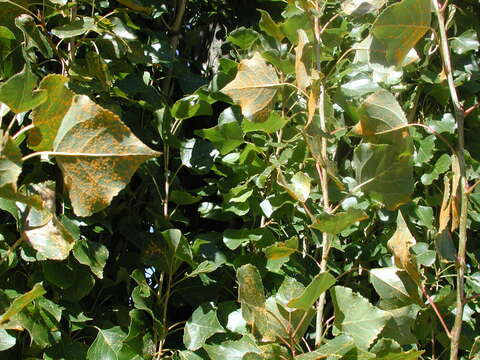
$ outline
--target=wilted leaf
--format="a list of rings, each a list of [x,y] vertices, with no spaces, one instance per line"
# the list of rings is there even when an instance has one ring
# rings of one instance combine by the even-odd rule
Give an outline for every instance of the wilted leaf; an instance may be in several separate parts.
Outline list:
[[[55,137],[65,115],[71,106],[74,93],[66,87],[69,78],[59,75],[51,74],[42,79],[38,88],[44,90],[49,94],[47,100],[39,106],[34,109],[32,113],[32,118],[35,128],[29,133],[28,144],[31,149],[38,151],[52,150]]]
[[[225,331],[219,322],[217,316],[217,310],[212,303],[200,305],[195,311],[185,325],[184,332],[183,341],[188,350],[192,350],[194,351],[200,348],[204,345],[206,340],[216,333],[224,333]]]
[[[415,257],[410,253],[410,249],[416,242],[407,225],[401,212],[399,210],[397,220],[397,230],[388,242],[388,246],[394,257],[396,266],[401,270],[406,271],[411,278],[417,285],[421,285],[420,275]]]
[[[31,208],[26,218],[27,224],[24,230],[24,235],[32,247],[42,255],[48,259],[59,260],[63,260],[67,258],[75,243],[75,238],[64,225],[56,216],[55,211],[55,183],[44,183],[42,184],[36,184],[32,186],[34,192],[39,194],[43,201],[43,209],[39,210]]]
[[[333,215],[325,213],[317,216],[316,218],[316,222],[311,225],[311,227],[327,233],[334,234],[342,233],[341,232],[357,222],[363,220],[368,219],[368,215],[363,211],[358,209],[351,208],[344,212],[340,212]]]
[[[57,162],[63,173],[65,186],[68,190],[74,211],[79,216],[88,216],[107,207],[114,196],[125,187],[136,170],[145,161],[160,154],[145,146],[121,121],[118,116],[94,103],[86,96],[75,96],[71,107],[65,116],[54,142],[54,149]]]
[[[0,325],[4,324],[9,321],[9,320],[37,298],[44,295],[46,292],[41,283],[37,283],[30,291],[15,298],[7,309],[0,317]]]
[[[431,5],[430,0],[402,0],[401,2],[391,5],[382,12],[375,22],[372,28],[372,32],[375,38],[381,41],[386,46],[386,57],[388,62],[397,66],[401,65],[404,59],[407,54],[425,34],[430,29],[431,17]]]
[[[335,284],[336,280],[330,273],[326,272],[316,275],[310,283],[299,296],[289,301],[287,305],[292,308],[301,309],[305,311],[310,309],[321,294],[328,290],[331,286]]]
[[[308,44],[309,40],[304,30],[300,29],[298,31],[298,44],[295,50],[295,68],[297,87],[300,89],[305,91],[307,87],[311,85],[311,77],[308,75],[306,67],[302,59],[304,47]]]
[[[338,329],[346,333],[352,337],[359,348],[364,349],[368,349],[373,342],[381,332],[390,317],[389,313],[381,310],[371,305],[367,299],[358,294],[354,293],[351,289],[339,286],[330,289],[335,311],[335,324]]]
[[[276,94],[279,84],[279,80],[274,68],[268,65],[259,53],[255,53],[251,59],[242,60],[239,65],[237,75],[235,79],[222,89],[222,92],[231,97],[236,104],[240,105],[243,115],[249,119],[262,121],[266,119],[262,111],[269,107]]]
[[[6,103],[13,112],[18,113],[30,110],[40,105],[47,99],[48,95],[45,90],[33,90],[36,88],[37,78],[31,71],[29,67],[25,65],[22,71],[16,74],[0,85],[0,102]]]

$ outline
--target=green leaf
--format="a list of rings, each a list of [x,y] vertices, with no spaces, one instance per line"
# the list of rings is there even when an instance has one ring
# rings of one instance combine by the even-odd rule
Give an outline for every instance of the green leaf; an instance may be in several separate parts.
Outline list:
[[[370,281],[378,294],[383,299],[393,299],[400,303],[407,305],[415,303],[421,306],[423,303],[418,292],[418,288],[414,282],[403,272],[393,267],[388,267],[386,268],[379,268],[370,270]]]
[[[182,146],[180,150],[180,157],[183,165],[191,169],[197,173],[201,175],[207,174],[210,170],[214,164],[214,160],[218,154],[218,152],[212,145],[212,144],[204,140],[200,139],[193,138],[182,143]]]
[[[204,345],[206,340],[216,333],[224,333],[225,331],[219,322],[217,316],[217,308],[211,303],[200,305],[195,311],[185,325],[184,332],[183,341],[188,350],[194,351],[200,348]]]
[[[367,350],[380,333],[391,316],[388,312],[383,311],[370,304],[368,300],[358,294],[354,293],[351,289],[339,286],[330,289],[335,311],[335,326],[340,330],[346,333],[352,337],[359,348]]]
[[[251,352],[260,353],[261,351],[255,344],[250,337],[244,336],[240,340],[234,341],[226,341],[219,344],[205,344],[204,348],[208,354],[211,360],[243,360],[244,355]]]
[[[196,354],[190,351],[180,351],[177,353],[180,359],[181,360],[203,360],[203,358]]]
[[[286,189],[289,194],[297,201],[304,202],[308,200],[310,193],[311,183],[311,179],[306,173],[302,172],[297,172],[291,179],[291,183],[287,184]]]
[[[295,49],[295,71],[297,87],[304,91],[312,84],[312,80],[308,73],[304,62],[302,58],[303,56],[305,46],[309,44],[309,40],[306,33],[303,29],[298,29],[298,43]]]
[[[125,187],[136,170],[144,161],[160,155],[143,144],[121,121],[118,116],[94,103],[86,96],[75,96],[72,105],[63,120],[54,142],[54,149],[57,162],[62,171],[64,182],[72,203],[75,214],[79,216],[88,216],[107,207],[113,198]]]
[[[409,201],[411,195],[414,189],[413,167],[410,155],[400,156],[397,147],[393,145],[379,144],[361,144],[354,151],[353,165],[358,183],[362,185],[361,189],[368,192],[374,199],[380,201],[390,210],[396,209],[399,206]]]
[[[363,211],[358,209],[351,208],[344,212],[340,212],[333,215],[325,213],[317,216],[315,222],[311,226],[312,228],[320,230],[320,231],[332,234],[338,234],[352,225],[359,221],[363,220],[368,219],[368,215]]]
[[[259,24],[260,29],[277,40],[282,41],[285,37],[279,25],[273,21],[273,20],[268,12],[260,9],[256,9],[261,13],[261,18]]]
[[[95,29],[94,19],[90,17],[83,16],[83,17],[68,24],[56,27],[51,30],[54,35],[62,39],[69,38],[82,35],[87,33],[90,31]]]
[[[223,264],[214,262],[207,260],[206,260],[201,263],[190,273],[185,276],[189,277],[193,277],[198,276],[198,275],[212,272],[219,268],[219,267]]]
[[[218,125],[207,129],[198,130],[194,133],[210,141],[220,152],[223,155],[227,154],[234,150],[240,145],[244,143],[243,137],[244,135],[241,127],[237,119],[241,116],[234,108],[227,108],[220,114]]]
[[[393,299],[393,308],[390,308],[383,303],[389,304],[385,301],[382,301],[382,305],[383,309],[391,314],[391,318],[387,323],[382,333],[383,337],[393,339],[402,345],[415,344],[416,338],[412,331],[417,320],[417,315],[421,308],[419,305],[411,305],[398,308],[397,302]]]
[[[286,258],[298,251],[298,237],[293,237],[288,240],[284,242],[278,242],[271,246],[267,247],[264,251],[267,258],[271,260],[276,260]]]
[[[162,243],[161,255],[165,263],[163,266],[168,273],[173,274],[183,262],[192,265],[193,259],[192,251],[190,245],[185,237],[179,229],[170,229],[161,233]]]
[[[81,265],[74,264],[73,269],[73,275],[71,279],[72,286],[68,288],[68,291],[63,292],[63,297],[66,301],[73,302],[78,302],[86,296],[91,292],[95,284],[95,280],[93,276],[87,270],[87,268]]]
[[[44,34],[40,32],[39,28],[35,22],[33,17],[27,14],[23,14],[15,18],[15,25],[20,28],[23,33],[26,40],[26,48],[29,49],[34,47],[40,51],[45,58],[51,58],[53,54],[52,48]]]
[[[9,137],[4,137],[2,131],[0,131],[0,196],[3,196],[3,193],[15,193],[17,190],[17,180],[22,171],[22,154],[20,150],[13,140]]]
[[[449,154],[443,153],[438,159],[433,166],[432,172],[428,173],[424,173],[421,177],[421,182],[425,185],[430,185],[434,182],[433,181],[437,180],[439,176],[449,170],[451,166],[451,158]]]
[[[402,349],[398,343],[391,339],[382,338],[372,347],[371,352],[377,355],[375,359],[384,360],[416,360],[426,351],[417,351],[412,349],[407,352],[403,352]]]
[[[29,67],[25,65],[22,71],[16,74],[0,85],[0,101],[6,104],[13,112],[18,113],[30,110],[38,106],[47,100],[48,95],[45,90],[34,90],[37,83],[37,78],[31,71]]]
[[[174,118],[182,120],[198,116],[208,116],[212,115],[212,109],[211,105],[207,102],[201,99],[199,95],[189,95],[175,102],[171,109],[171,113]]]
[[[337,359],[366,360],[375,358],[375,355],[356,348],[354,339],[346,334],[342,334],[331,340],[327,340],[325,344],[324,344],[314,351],[296,356],[294,360],[302,360]]]
[[[16,339],[15,337],[10,335],[6,330],[0,329],[0,351],[4,351],[12,347],[16,344]]]
[[[292,308],[301,309],[305,311],[309,310],[313,305],[321,294],[328,290],[332,286],[335,284],[336,280],[329,272],[317,274],[311,282],[299,296],[289,301],[287,305]]]
[[[377,144],[395,144],[401,142],[410,136],[408,129],[405,127],[408,123],[407,119],[401,107],[393,95],[389,92],[385,90],[380,90],[369,96],[362,104],[358,112],[360,116],[359,131],[364,138],[369,142]]]
[[[15,298],[10,305],[6,310],[0,317],[0,325],[2,325],[9,321],[11,318],[23,310],[23,309],[37,298],[46,294],[46,291],[41,283],[36,283],[30,291]]]
[[[288,122],[288,120],[280,115],[277,111],[272,111],[265,122],[253,122],[245,118],[241,125],[243,132],[247,133],[252,132],[258,131],[268,133],[266,134],[271,134],[283,128]]]
[[[118,360],[118,354],[122,348],[123,342],[126,336],[119,326],[108,329],[98,329],[97,336],[94,341],[89,348],[87,354],[87,360]]]
[[[346,0],[341,3],[342,10],[345,14],[357,17],[359,17],[369,13],[374,13],[384,6],[386,2],[385,0]]]
[[[42,261],[42,268],[45,279],[49,282],[57,286],[63,290],[71,287],[76,284],[71,279],[75,279],[75,275],[73,268],[63,262],[57,261]]]
[[[243,27],[240,27],[229,34],[226,41],[229,41],[242,49],[246,49],[250,48],[257,39],[258,39],[259,35],[257,32],[251,29]]]
[[[389,64],[400,66],[404,60],[407,54],[425,34],[430,29],[431,17],[431,5],[430,0],[402,0],[401,2],[393,4],[383,11],[374,23],[371,31],[375,38],[384,44],[386,51],[386,58]]]
[[[102,244],[83,239],[78,240],[75,245],[73,249],[73,253],[76,259],[82,264],[88,266],[91,270],[99,279],[103,279],[103,270],[106,264],[109,254],[108,249]]]
[[[169,200],[179,205],[190,205],[198,202],[202,200],[202,196],[194,196],[189,193],[185,191],[175,190],[173,190],[170,194]]]
[[[48,97],[44,103],[34,109],[32,113],[32,119],[34,127],[29,135],[28,144],[31,149],[38,151],[43,151],[52,150],[55,137],[64,117],[70,108],[73,100],[74,93],[67,88],[68,78],[60,75],[51,74],[43,78],[38,88],[48,93]]]
[[[474,343],[471,348],[470,353],[470,360],[476,360],[480,359],[480,336],[477,336],[474,341]]]
[[[469,29],[463,33],[459,36],[451,39],[450,45],[453,51],[458,54],[464,54],[470,51],[479,51],[480,45],[477,34],[477,31],[473,29]]]
[[[245,245],[251,242],[258,242],[263,239],[266,241],[272,241],[273,237],[271,233],[268,229],[263,228],[253,229],[228,229],[224,231],[223,236],[223,242],[229,249],[234,250],[241,246]]]
[[[251,59],[242,60],[239,65],[237,74],[234,80],[222,89],[222,92],[231,97],[236,104],[240,105],[244,116],[254,121],[264,121],[267,117],[269,108],[276,94],[279,84],[279,80],[275,71],[272,67],[267,65],[265,61],[257,51]]]

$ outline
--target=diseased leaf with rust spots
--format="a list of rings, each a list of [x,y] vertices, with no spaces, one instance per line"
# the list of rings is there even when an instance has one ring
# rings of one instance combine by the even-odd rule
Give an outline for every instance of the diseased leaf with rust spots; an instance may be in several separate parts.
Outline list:
[[[269,114],[264,111],[269,109],[271,103],[276,94],[279,83],[278,77],[273,67],[268,65],[259,53],[255,53],[252,59],[241,60],[235,79],[222,89],[222,92],[231,97],[241,108],[244,116],[253,121],[265,121]]]
[[[121,120],[118,116],[94,103],[86,96],[76,95],[71,107],[65,116],[54,141],[54,149],[57,162],[62,171],[64,182],[69,194],[75,214],[79,216],[88,216],[107,207],[113,198],[127,185],[137,168],[145,161],[160,155],[142,143]]]
[[[53,182],[31,185],[31,191],[39,195],[43,201],[43,208],[39,210],[31,208],[26,217],[26,227],[24,230],[24,236],[33,248],[46,258],[54,260],[63,260],[67,258],[75,243],[75,239],[65,226],[58,220],[55,214],[55,185]]]
[[[398,268],[407,272],[414,282],[418,285],[421,283],[418,268],[415,257],[410,253],[410,249],[416,242],[407,225],[401,211],[399,211],[397,219],[397,227],[396,231],[387,244],[394,257],[395,264]]]
[[[33,123],[35,127],[29,135],[28,142],[28,146],[35,151],[45,151],[52,150],[54,141],[58,130],[62,122],[63,118],[72,104],[74,93],[66,87],[69,78],[59,75],[47,75],[40,83],[39,88],[48,92],[48,97],[46,101],[32,111],[32,117]]]
[[[430,29],[431,17],[431,7],[430,0],[404,0],[390,6],[383,11],[377,19],[372,28],[373,36],[384,44],[386,49],[386,58],[389,64],[400,66],[408,53],[425,34]]]

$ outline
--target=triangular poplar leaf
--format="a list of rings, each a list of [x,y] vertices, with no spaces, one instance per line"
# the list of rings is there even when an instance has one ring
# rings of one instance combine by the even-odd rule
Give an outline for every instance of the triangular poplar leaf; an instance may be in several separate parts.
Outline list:
[[[425,34],[430,29],[431,17],[431,4],[430,0],[402,0],[401,2],[393,4],[384,10],[377,19],[372,28],[372,35],[386,46],[386,58],[389,64],[400,66],[408,53]]]
[[[204,345],[206,340],[216,333],[224,333],[225,331],[219,322],[217,316],[217,310],[211,302],[200,306],[195,310],[185,325],[183,339],[184,343],[188,350],[192,350],[194,351],[200,348]]]
[[[391,316],[388,312],[383,311],[370,304],[367,299],[348,288],[340,286],[336,286],[330,290],[335,310],[335,327],[351,336],[354,340],[356,345],[361,349],[368,349],[380,333]]]
[[[25,65],[22,71],[16,74],[0,85],[0,101],[6,104],[13,112],[18,113],[30,110],[45,102],[48,96],[47,92],[43,90],[35,90],[37,83],[37,78],[26,65]]]
[[[30,133],[28,139],[28,146],[35,151],[46,151],[52,150],[55,137],[65,115],[71,107],[74,93],[66,87],[69,78],[60,75],[52,74],[43,78],[39,85],[39,89],[45,90],[48,94],[47,100],[32,111],[32,119],[34,127]]]
[[[276,94],[279,83],[278,77],[273,67],[268,65],[259,53],[255,53],[251,59],[246,59],[241,61],[238,67],[238,71],[235,79],[222,89],[222,92],[229,96],[241,107],[243,115],[253,121],[263,121],[267,119],[270,106]]]
[[[61,169],[75,214],[79,216],[88,216],[107,207],[113,198],[127,185],[137,168],[145,161],[161,154],[149,148],[141,142],[121,120],[118,116],[94,103],[86,96],[78,95],[74,97],[72,105],[66,114],[58,131],[53,145],[57,163]]]

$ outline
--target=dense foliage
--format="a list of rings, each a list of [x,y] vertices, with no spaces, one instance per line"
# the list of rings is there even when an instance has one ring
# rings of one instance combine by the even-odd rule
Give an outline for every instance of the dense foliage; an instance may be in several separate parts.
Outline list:
[[[480,359],[480,247],[476,238],[480,225],[480,149],[476,136],[480,128],[480,82],[479,61],[480,4],[478,0],[288,0],[77,0],[0,0],[0,355],[2,359],[128,360],[178,359],[182,360],[341,359]]]

